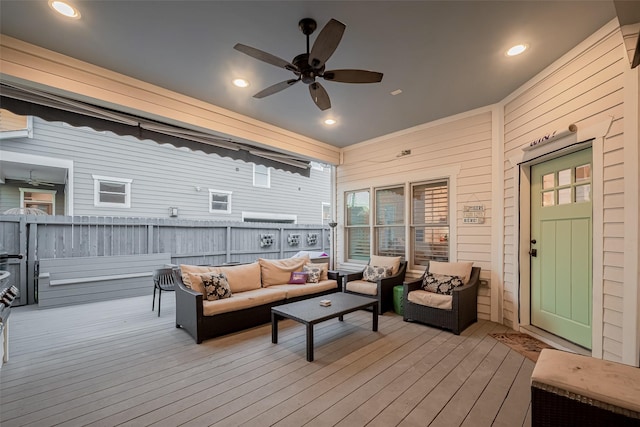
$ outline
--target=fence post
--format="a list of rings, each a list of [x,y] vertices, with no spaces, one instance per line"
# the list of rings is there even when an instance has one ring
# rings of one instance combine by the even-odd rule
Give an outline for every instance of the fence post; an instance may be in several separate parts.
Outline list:
[[[28,304],[34,304],[37,302],[36,295],[36,283],[37,283],[35,275],[36,271],[37,255],[37,234],[38,224],[34,222],[29,224],[28,233],[28,243],[27,247],[28,249],[26,271],[26,275],[23,276],[23,264],[21,261],[21,277],[26,277],[26,282],[24,284],[27,294]],[[21,251],[23,243],[27,241],[26,240],[27,233],[25,231],[24,238],[21,237]],[[24,220],[26,218],[21,218],[21,225]]]
[[[231,262],[231,242],[232,228],[230,225],[226,227],[226,261],[224,262]]]
[[[147,253],[149,254],[153,254],[153,225],[148,223],[147,228]]]

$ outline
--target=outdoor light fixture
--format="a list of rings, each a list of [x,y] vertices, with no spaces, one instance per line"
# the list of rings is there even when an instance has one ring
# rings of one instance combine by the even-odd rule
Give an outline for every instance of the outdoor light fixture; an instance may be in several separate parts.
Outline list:
[[[169,216],[172,217],[178,217],[178,207],[169,207]]]

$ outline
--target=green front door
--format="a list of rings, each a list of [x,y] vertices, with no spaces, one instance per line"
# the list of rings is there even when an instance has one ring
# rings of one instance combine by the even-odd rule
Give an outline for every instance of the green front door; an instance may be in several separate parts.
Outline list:
[[[531,324],[586,348],[591,349],[592,277],[592,238],[591,165],[592,155],[590,148],[533,166],[531,172]]]

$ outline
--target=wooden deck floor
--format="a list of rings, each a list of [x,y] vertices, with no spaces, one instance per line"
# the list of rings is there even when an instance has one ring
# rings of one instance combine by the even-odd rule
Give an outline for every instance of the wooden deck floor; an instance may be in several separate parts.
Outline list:
[[[458,336],[422,325],[403,322],[401,317],[389,312],[380,318],[379,332],[371,332],[371,313],[358,312],[345,316],[345,322],[334,320],[315,326],[315,362],[306,362],[304,326],[289,320],[280,321],[279,344],[272,344],[269,324],[195,345],[188,333],[175,327],[174,294],[164,294],[161,318],[151,311],[151,296],[43,310],[26,307],[14,308],[10,320],[10,361],[0,369],[0,424],[4,426],[149,426],[241,426],[428,426],[505,426],[530,425],[529,379],[535,364],[486,334],[506,330],[503,326],[481,320]]]

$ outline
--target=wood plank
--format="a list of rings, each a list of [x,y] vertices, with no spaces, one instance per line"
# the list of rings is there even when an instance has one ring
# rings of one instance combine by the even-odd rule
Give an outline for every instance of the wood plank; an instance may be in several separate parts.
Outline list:
[[[486,335],[489,331],[505,331],[505,327],[485,320],[472,325],[459,336],[420,324],[403,322],[402,317],[390,312],[379,317],[379,332],[371,332],[371,314],[363,311],[347,315],[344,322],[330,321],[316,325],[316,360],[310,364],[305,358],[305,328],[290,320],[280,321],[279,344],[271,344],[269,324],[210,340],[197,345],[185,331],[175,328],[175,301],[171,294],[163,297],[162,316],[150,310],[150,296],[47,309],[16,307],[11,315],[11,360],[0,369],[0,423],[4,427],[24,426],[199,425],[266,425],[293,426],[429,424],[438,425],[530,425],[529,378],[534,364]]]

